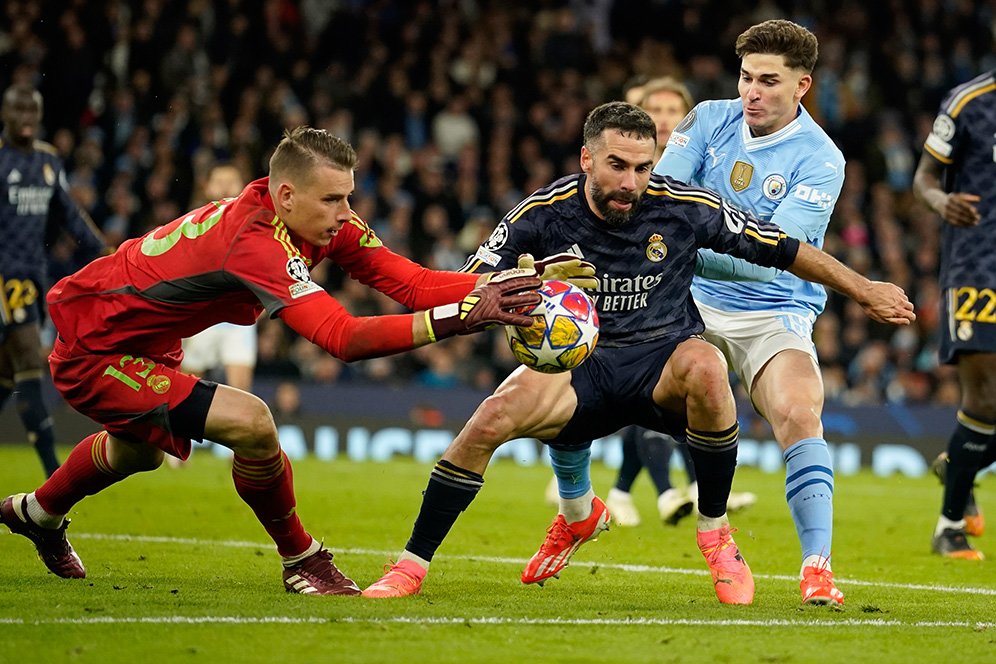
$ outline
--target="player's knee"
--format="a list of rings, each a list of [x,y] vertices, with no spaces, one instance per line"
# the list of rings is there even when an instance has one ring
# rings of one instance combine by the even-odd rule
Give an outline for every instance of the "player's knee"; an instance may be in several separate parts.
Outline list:
[[[822,437],[823,432],[821,419],[819,410],[810,403],[803,400],[786,399],[775,405],[773,412],[769,414],[776,437],[781,444],[791,444],[805,438]]]
[[[467,443],[486,448],[495,449],[510,438],[512,420],[508,400],[502,396],[492,395],[483,402],[468,423],[465,431],[467,435],[462,437]]]
[[[276,452],[279,448],[279,443],[276,426],[271,412],[265,403],[257,397],[253,396],[246,419],[246,430],[245,435],[248,445],[244,445],[256,452]]]
[[[719,351],[713,347],[702,343],[678,356],[674,368],[675,377],[685,386],[688,393],[708,398],[715,399],[725,398],[729,391],[729,383],[727,363]]]

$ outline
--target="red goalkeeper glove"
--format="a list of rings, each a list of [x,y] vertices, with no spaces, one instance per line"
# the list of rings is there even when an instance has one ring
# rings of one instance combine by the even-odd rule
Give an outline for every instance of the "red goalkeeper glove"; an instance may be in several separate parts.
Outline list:
[[[543,281],[556,280],[568,282],[582,289],[593,289],[597,287],[598,283],[595,277],[595,268],[593,264],[580,258],[573,254],[564,252],[552,255],[538,261],[530,254],[521,254],[518,258],[518,267],[525,269],[535,269]]]
[[[475,288],[459,302],[436,307],[425,312],[425,317],[430,343],[455,335],[474,333],[496,325],[514,325],[528,327],[534,322],[531,316],[518,312],[529,311],[541,302],[541,297],[536,291],[542,284],[535,270],[515,268],[490,274],[488,282]]]

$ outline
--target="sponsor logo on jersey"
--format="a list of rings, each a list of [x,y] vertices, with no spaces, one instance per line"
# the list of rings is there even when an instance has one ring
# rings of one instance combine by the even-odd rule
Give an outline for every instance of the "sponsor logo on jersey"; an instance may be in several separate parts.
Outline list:
[[[667,143],[668,146],[672,146],[672,145],[684,148],[689,142],[690,138],[685,134],[674,131],[671,134]]]
[[[680,122],[673,131],[682,133],[686,131],[694,125],[696,118],[696,110],[692,109]]]
[[[475,257],[481,261],[493,267],[497,266],[500,261],[501,257],[497,254],[481,246],[477,251]]]
[[[503,221],[498,224],[498,225],[487,240],[482,245],[483,248],[491,251],[496,251],[502,247],[507,241],[509,234],[508,225]]]
[[[817,205],[821,209],[825,210],[833,205],[834,199],[830,194],[806,185],[800,184],[795,190],[793,195],[797,198]]]
[[[646,255],[649,260],[653,262],[662,262],[667,255],[668,249],[664,243],[661,235],[655,233],[648,238],[648,246],[646,250]]]
[[[751,181],[754,169],[752,165],[737,159],[732,169],[729,180],[732,187],[738,193],[746,189],[749,185]]]
[[[935,119],[932,128],[932,133],[945,142],[949,142],[955,135],[956,130],[955,123],[949,115],[945,114],[939,114]]]
[[[778,200],[784,197],[787,192],[787,183],[784,177],[778,174],[774,174],[767,177],[764,181],[762,187],[763,192],[766,197],[772,200]]]
[[[310,273],[304,260],[299,256],[293,256],[287,261],[286,270],[289,276],[299,282],[310,282],[311,280]]]
[[[171,387],[171,379],[164,375],[150,375],[147,380],[147,385],[157,394],[165,394]]]
[[[320,285],[312,281],[308,281],[306,282],[296,282],[290,285],[288,289],[291,299],[297,299],[314,292],[322,291],[323,289]]]

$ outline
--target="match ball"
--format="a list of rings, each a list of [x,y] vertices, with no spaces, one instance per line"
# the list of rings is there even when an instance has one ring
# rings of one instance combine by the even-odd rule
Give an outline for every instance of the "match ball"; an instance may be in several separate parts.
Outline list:
[[[558,373],[575,369],[591,355],[598,341],[599,321],[593,300],[581,289],[563,281],[546,281],[538,291],[542,298],[541,302],[527,314],[533,316],[535,322],[531,327],[505,326],[506,336],[512,353],[519,362],[532,369],[544,373]]]

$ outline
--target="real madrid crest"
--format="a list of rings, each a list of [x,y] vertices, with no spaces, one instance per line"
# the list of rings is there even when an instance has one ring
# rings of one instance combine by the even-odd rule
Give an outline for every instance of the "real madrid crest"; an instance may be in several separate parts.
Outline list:
[[[751,181],[753,172],[753,166],[745,162],[737,160],[734,165],[730,175],[730,183],[735,192],[739,193],[748,187]]]
[[[661,262],[667,255],[668,251],[667,247],[663,242],[663,237],[659,234],[655,233],[648,238],[648,246],[646,250],[646,255],[649,260],[653,262]]]
[[[956,333],[959,340],[964,341],[968,341],[973,337],[974,333],[973,327],[971,321],[963,320],[959,323]]]
[[[54,186],[56,178],[56,174],[53,168],[50,164],[46,163],[43,166],[43,176],[45,181],[48,186]]]

